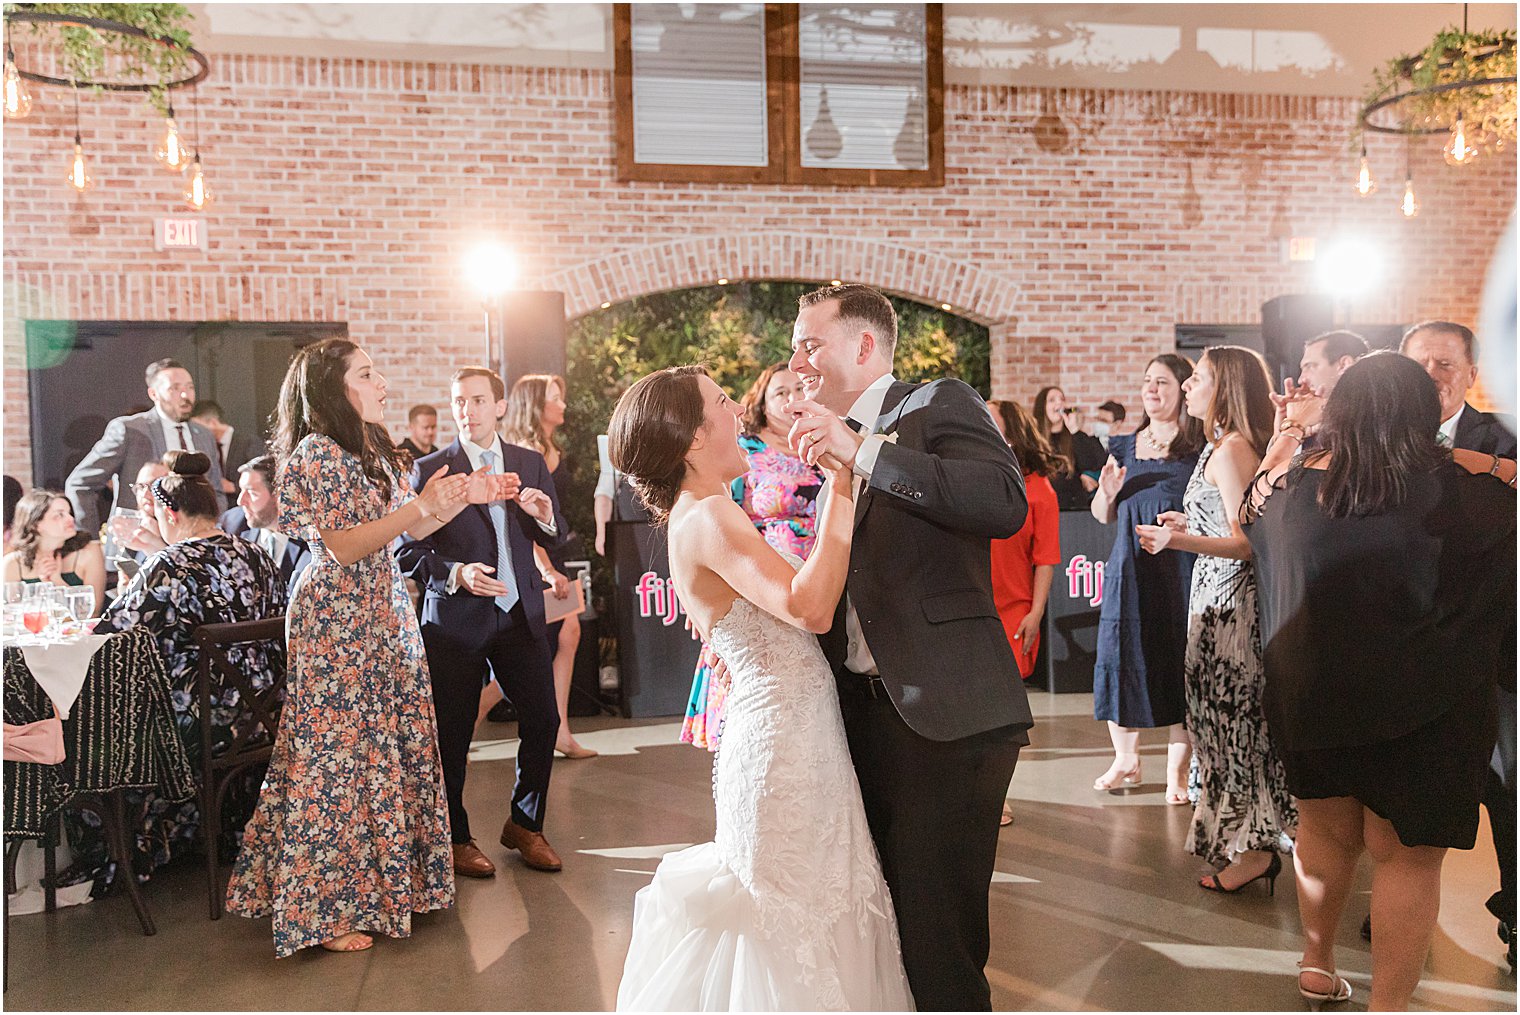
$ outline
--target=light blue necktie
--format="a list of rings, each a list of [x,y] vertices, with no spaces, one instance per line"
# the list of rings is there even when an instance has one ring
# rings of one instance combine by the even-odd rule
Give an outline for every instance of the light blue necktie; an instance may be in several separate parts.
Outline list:
[[[1439,445],[1445,448],[1450,449],[1454,447],[1453,439],[1443,431],[1438,431],[1437,436],[1437,441]]]
[[[511,555],[507,539],[507,514],[503,501],[493,499],[487,507],[494,528],[497,555],[496,564],[496,578],[508,587],[506,594],[495,597],[496,604],[503,612],[509,612],[519,599],[519,594],[512,565]],[[488,473],[496,474],[496,451],[484,450],[481,456],[482,463]]]

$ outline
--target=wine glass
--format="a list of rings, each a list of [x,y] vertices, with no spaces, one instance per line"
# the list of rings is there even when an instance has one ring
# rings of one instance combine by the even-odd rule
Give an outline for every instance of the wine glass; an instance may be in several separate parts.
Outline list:
[[[23,627],[21,618],[23,598],[24,600],[28,583],[17,581],[4,583],[0,588],[0,635],[7,639],[18,638]]]
[[[118,562],[131,559],[131,550],[126,546],[126,541],[142,523],[144,516],[140,510],[118,508],[113,508],[105,527],[103,551],[107,558]]]
[[[93,588],[87,587],[63,589],[67,616],[75,633],[80,634],[87,633],[85,626],[94,613],[95,595]]]

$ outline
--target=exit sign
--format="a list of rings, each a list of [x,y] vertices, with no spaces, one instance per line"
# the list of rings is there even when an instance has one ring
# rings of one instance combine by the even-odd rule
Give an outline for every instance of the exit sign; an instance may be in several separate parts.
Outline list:
[[[206,224],[204,219],[191,217],[167,217],[156,219],[155,230],[155,249],[159,251],[173,249],[206,249]]]
[[[1293,262],[1303,262],[1314,261],[1316,256],[1316,238],[1293,236],[1288,241],[1288,261]]]

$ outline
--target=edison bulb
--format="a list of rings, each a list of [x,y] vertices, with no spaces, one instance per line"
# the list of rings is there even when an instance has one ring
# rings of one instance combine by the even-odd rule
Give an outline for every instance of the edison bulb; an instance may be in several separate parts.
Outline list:
[[[1414,218],[1418,213],[1420,207],[1413,188],[1412,178],[1407,178],[1403,197],[1400,205],[1400,209],[1406,218]]]
[[[1442,151],[1447,163],[1454,166],[1470,164],[1478,154],[1478,150],[1468,145],[1466,128],[1463,113],[1459,111],[1448,141]]]
[[[189,157],[182,143],[171,108],[170,114],[166,117],[166,127],[165,132],[154,153],[155,159],[167,170],[177,173],[182,173],[189,161]]]
[[[1360,160],[1356,189],[1359,195],[1363,197],[1369,196],[1376,192],[1378,186],[1372,176],[1367,155],[1364,147]]]
[[[31,109],[32,100],[11,54],[8,50],[4,66],[4,115],[6,119],[21,119],[27,116]]]
[[[200,158],[197,152],[190,166],[190,173],[183,196],[188,207],[195,211],[202,211],[210,204],[212,195],[204,177]]]
[[[80,137],[76,135],[67,178],[70,185],[74,187],[78,192],[82,193],[92,188],[94,182],[92,177],[88,174]]]

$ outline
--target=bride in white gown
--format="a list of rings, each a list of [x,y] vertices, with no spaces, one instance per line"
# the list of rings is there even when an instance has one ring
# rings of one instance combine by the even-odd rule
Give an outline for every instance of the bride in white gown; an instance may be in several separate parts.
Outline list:
[[[688,615],[728,666],[731,687],[714,778],[716,840],[667,855],[635,901],[632,937],[617,1000],[618,1010],[702,1011],[911,1010],[913,1003],[901,962],[896,924],[850,760],[831,671],[812,632],[827,631],[844,586],[853,520],[853,478],[847,470],[832,474],[821,495],[815,548],[807,563],[775,553],[728,494],[729,483],[748,468],[738,440],[740,410],[700,368],[686,366],[650,375],[632,386],[617,406],[609,432],[613,465],[628,474],[656,516],[668,513],[671,574]]]

